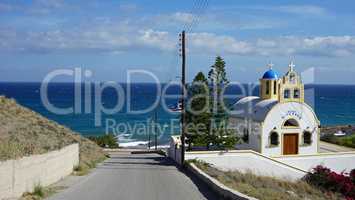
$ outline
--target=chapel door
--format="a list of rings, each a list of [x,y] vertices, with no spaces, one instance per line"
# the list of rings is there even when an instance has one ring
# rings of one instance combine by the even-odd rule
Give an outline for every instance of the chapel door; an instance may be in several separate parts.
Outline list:
[[[284,134],[283,143],[283,154],[286,155],[298,154],[298,134]]]

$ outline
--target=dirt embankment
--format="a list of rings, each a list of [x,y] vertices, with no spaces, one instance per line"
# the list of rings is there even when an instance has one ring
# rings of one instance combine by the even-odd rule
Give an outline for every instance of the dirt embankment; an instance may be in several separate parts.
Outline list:
[[[80,147],[80,164],[89,167],[94,165],[105,158],[105,155],[99,146],[69,129],[57,123],[46,118],[35,112],[16,103],[15,100],[0,96],[0,161],[11,159],[15,159],[35,154],[40,154],[59,149],[70,144],[79,143]]]

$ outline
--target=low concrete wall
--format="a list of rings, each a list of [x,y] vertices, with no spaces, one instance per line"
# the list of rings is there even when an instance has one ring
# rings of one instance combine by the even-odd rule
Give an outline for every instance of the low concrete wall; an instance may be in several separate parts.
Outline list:
[[[168,150],[168,157],[169,157],[174,160],[174,161],[180,165],[181,165],[181,146],[180,137],[178,136],[172,136],[171,139],[170,144],[170,148]]]
[[[351,170],[355,168],[355,152],[345,152],[343,153],[325,153],[313,155],[298,156],[276,157],[278,158],[274,158],[282,162],[296,167],[302,169],[306,171],[310,171],[310,170],[318,165],[322,165],[338,173],[340,173],[344,171],[346,172],[350,172]]]
[[[79,144],[73,144],[59,150],[50,152],[45,154],[37,155],[26,157],[16,160],[11,160],[0,162],[0,199],[16,198],[21,196],[25,192],[33,191],[34,187],[39,184],[42,186],[47,186],[56,182],[68,175],[72,173],[74,166],[79,164]]]
[[[186,152],[186,160],[192,159],[196,159],[204,161],[211,164],[215,167],[223,171],[230,171],[237,170],[243,172],[251,171],[253,173],[257,175],[270,176],[283,179],[285,180],[294,181],[298,180],[308,173],[306,171],[279,161],[260,154],[256,152],[249,150],[236,150],[238,151],[220,152],[217,151],[213,152]]]
[[[202,181],[209,186],[212,190],[225,199],[242,200],[257,200],[256,198],[250,197],[226,186],[220,182],[216,179],[210,176],[197,167],[192,163],[187,164],[187,169],[190,171]]]

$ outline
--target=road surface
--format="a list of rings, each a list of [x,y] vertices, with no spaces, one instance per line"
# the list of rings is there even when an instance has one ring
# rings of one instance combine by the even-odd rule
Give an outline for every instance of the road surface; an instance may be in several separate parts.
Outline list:
[[[137,154],[133,155],[128,152],[116,152],[111,154],[111,158],[98,167],[95,171],[84,178],[79,182],[73,185],[69,188],[51,197],[50,200],[179,200],[186,199],[190,200],[205,199],[218,199],[205,185],[201,183],[192,176],[187,176],[178,170],[171,160],[160,155],[156,154]]]
[[[320,142],[320,152],[322,153],[339,152],[346,152],[355,151],[355,149],[353,148],[346,147],[342,146],[329,143],[321,141]]]

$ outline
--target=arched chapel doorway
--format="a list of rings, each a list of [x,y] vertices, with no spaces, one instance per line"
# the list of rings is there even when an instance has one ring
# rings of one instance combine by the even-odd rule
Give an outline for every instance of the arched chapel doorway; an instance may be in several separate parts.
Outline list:
[[[293,155],[298,154],[299,150],[299,124],[297,120],[293,119],[287,119],[283,124],[282,128],[284,131],[283,136],[283,140],[282,144],[283,148],[282,147],[283,155]]]

